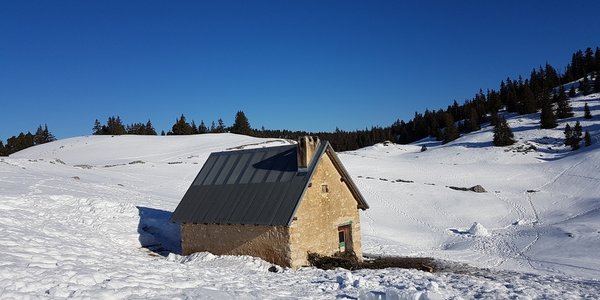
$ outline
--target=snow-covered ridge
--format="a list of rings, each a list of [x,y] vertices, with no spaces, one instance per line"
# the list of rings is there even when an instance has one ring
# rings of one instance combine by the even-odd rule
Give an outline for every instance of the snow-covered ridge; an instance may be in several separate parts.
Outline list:
[[[501,148],[491,146],[492,128],[488,126],[445,145],[425,139],[413,145],[380,144],[339,155],[371,207],[362,214],[363,249],[366,253],[376,255],[409,255],[430,256],[490,270],[465,274],[443,273],[432,274],[411,270],[325,271],[314,269],[268,271],[269,263],[250,257],[222,257],[201,253],[185,257],[178,254],[178,227],[167,220],[210,152],[289,144],[293,142],[276,139],[261,139],[231,134],[156,137],[138,136],[91,136],[66,139],[30,148],[0,160],[0,256],[0,298],[48,297],[141,298],[324,298],[400,299],[487,298],[584,298],[600,295],[600,175],[600,94],[572,99],[575,116],[561,121],[556,129],[538,129],[539,114],[507,116],[518,144]],[[578,121],[593,135],[594,145],[573,152],[562,144],[564,125]],[[470,187],[482,185],[487,192],[458,191],[447,187]],[[582,119],[584,102],[590,106],[594,119]]]

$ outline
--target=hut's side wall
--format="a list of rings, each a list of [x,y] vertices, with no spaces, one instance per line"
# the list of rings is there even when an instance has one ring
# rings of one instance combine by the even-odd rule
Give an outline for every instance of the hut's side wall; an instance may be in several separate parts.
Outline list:
[[[338,228],[345,225],[351,227],[352,245],[349,245],[360,259],[362,259],[361,239],[359,213],[357,206],[357,202],[346,185],[341,179],[340,174],[327,154],[324,154],[312,178],[311,185],[307,190],[295,215],[294,220],[290,226],[291,255],[293,267],[308,265],[307,258],[307,253],[312,252],[324,255],[331,255],[339,251]]]
[[[288,227],[282,226],[242,225],[193,224],[182,224],[181,229],[182,251],[184,256],[192,253],[204,251],[219,255],[247,255],[259,257],[265,260],[281,266],[291,266],[289,239],[289,232]]]

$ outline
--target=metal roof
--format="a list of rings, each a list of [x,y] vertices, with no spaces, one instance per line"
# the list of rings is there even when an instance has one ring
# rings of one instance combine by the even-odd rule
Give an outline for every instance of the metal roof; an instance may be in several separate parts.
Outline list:
[[[281,225],[289,225],[322,155],[326,152],[331,156],[342,177],[359,203],[358,207],[364,209],[368,208],[364,199],[337,158],[328,142],[321,141],[308,168],[299,172],[297,165],[297,146],[293,145],[212,153],[200,171],[171,217],[171,221],[178,223]]]

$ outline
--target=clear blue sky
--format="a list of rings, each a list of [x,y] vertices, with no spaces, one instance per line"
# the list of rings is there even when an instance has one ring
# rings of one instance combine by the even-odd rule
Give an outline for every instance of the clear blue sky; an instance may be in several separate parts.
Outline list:
[[[500,80],[521,74],[526,78],[532,69],[548,62],[562,71],[575,50],[600,46],[600,1],[220,1],[23,1],[0,1],[0,139],[4,140],[22,131],[34,131],[39,124],[47,123],[51,132],[60,138],[90,134],[95,118],[104,123],[109,116],[118,115],[127,123],[152,121],[158,131],[168,130],[182,112],[190,120],[209,122],[220,118],[230,126],[238,109],[244,111],[253,127],[314,131],[349,130],[360,129],[374,125],[387,126],[397,119],[409,120],[416,110],[444,108],[455,99],[461,102],[471,97],[480,89],[497,88]]]

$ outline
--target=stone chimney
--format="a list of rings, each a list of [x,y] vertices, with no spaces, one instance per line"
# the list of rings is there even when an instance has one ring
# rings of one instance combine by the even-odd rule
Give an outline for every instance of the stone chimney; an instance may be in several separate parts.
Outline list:
[[[298,149],[297,150],[297,157],[298,169],[307,169],[311,161],[320,142],[318,137],[314,136],[304,136],[299,138],[297,145]]]

